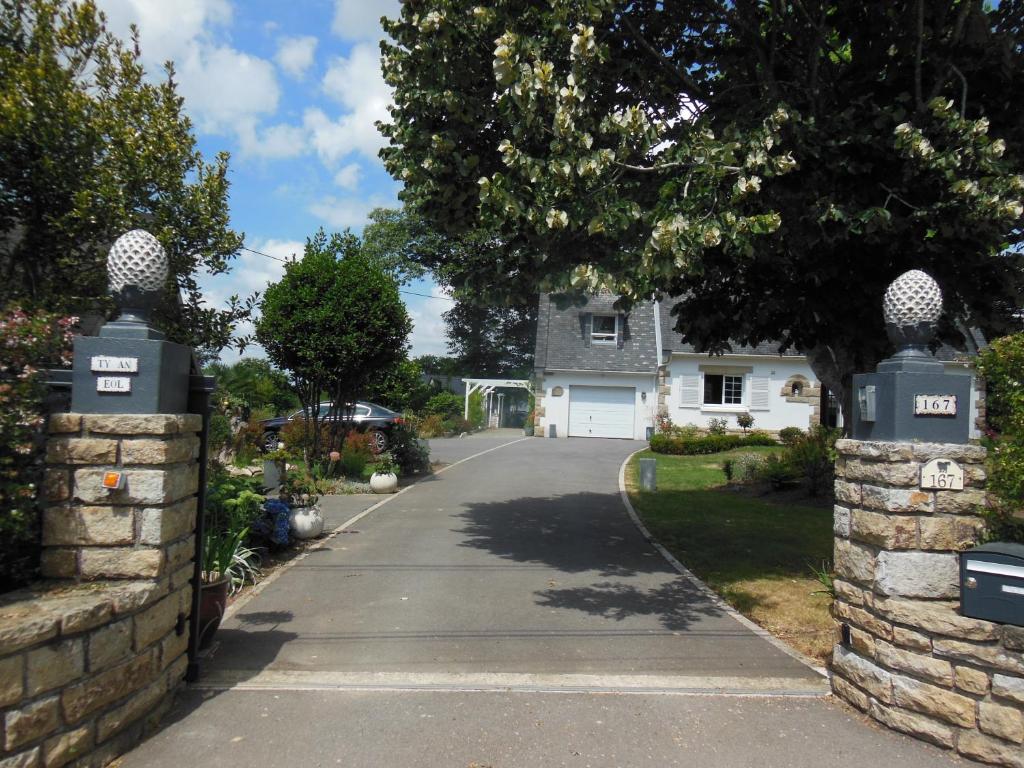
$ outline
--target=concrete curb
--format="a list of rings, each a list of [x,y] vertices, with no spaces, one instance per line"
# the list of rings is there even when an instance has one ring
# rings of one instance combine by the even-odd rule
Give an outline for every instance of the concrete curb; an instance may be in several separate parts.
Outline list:
[[[376,510],[416,487],[420,481],[417,481],[388,496],[342,523],[312,545],[299,555],[284,563],[268,577],[255,586],[251,591],[234,602],[225,611],[222,622],[231,618],[291,568],[309,556],[309,554],[323,548],[346,529]],[[489,453],[531,438],[524,437],[479,452],[452,463],[434,472],[431,476],[436,477],[464,463]]]
[[[656,541],[639,517],[629,498],[625,484],[625,470],[632,457],[648,449],[643,447],[627,456],[620,467],[618,480],[620,495],[628,515],[643,536],[662,556],[673,568],[711,601],[722,611],[790,657],[802,663],[824,678],[828,679],[828,672],[816,664],[812,659],[792,648],[760,626],[738,612],[687,568],[662,545]]]

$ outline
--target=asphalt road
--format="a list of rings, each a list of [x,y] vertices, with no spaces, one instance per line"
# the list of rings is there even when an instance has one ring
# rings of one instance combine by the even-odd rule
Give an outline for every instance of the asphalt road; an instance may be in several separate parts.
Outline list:
[[[604,440],[527,440],[498,447],[474,437],[460,441],[484,453],[416,484],[283,573],[223,626],[200,686],[183,696],[164,731],[125,758],[126,766],[169,766],[215,754],[219,765],[477,766],[790,765],[955,765],[955,760],[936,750],[881,730],[825,699],[820,675],[747,629],[677,574],[640,535],[625,513],[616,482],[620,464],[640,443]]]

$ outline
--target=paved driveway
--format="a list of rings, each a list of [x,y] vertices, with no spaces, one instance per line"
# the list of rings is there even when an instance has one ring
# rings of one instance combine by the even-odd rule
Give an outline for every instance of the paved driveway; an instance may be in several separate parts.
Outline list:
[[[817,696],[823,691],[823,678],[725,614],[671,569],[639,534],[624,512],[616,484],[623,458],[643,444],[619,441],[533,439],[492,450],[411,487],[287,571],[225,625],[201,686],[185,695],[165,731],[129,756],[124,765],[171,766],[215,746],[219,765],[497,766],[540,765],[835,765],[942,765],[947,758],[936,751],[864,724]],[[779,697],[754,699],[701,695],[715,692]]]

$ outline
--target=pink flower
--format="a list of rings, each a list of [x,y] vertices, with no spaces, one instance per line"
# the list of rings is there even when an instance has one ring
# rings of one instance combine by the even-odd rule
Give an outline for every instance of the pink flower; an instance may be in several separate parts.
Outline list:
[[[336,451],[332,451],[329,453],[329,457],[332,462],[340,461],[341,456],[340,452]]]

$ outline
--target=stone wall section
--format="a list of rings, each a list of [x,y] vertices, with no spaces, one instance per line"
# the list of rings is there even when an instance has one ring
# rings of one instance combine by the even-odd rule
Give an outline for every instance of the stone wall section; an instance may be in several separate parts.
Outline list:
[[[980,514],[985,504],[985,448],[970,445],[893,443],[841,440],[837,442],[835,529],[835,618],[849,629],[849,642],[836,644],[832,665],[832,687],[834,694],[891,728],[994,765],[1024,768],[1024,628],[966,618],[959,614],[959,576],[957,552],[974,545],[984,528]],[[965,488],[961,491],[920,491],[919,468],[932,458],[951,458],[965,469]]]
[[[193,415],[93,415],[59,414],[51,418],[44,494],[43,565],[48,582],[0,597],[0,768],[31,766],[104,766],[129,749],[167,706],[187,667],[188,621],[191,610],[200,417]],[[114,468],[125,472],[128,481],[122,490],[106,491],[99,482],[103,472]]]

